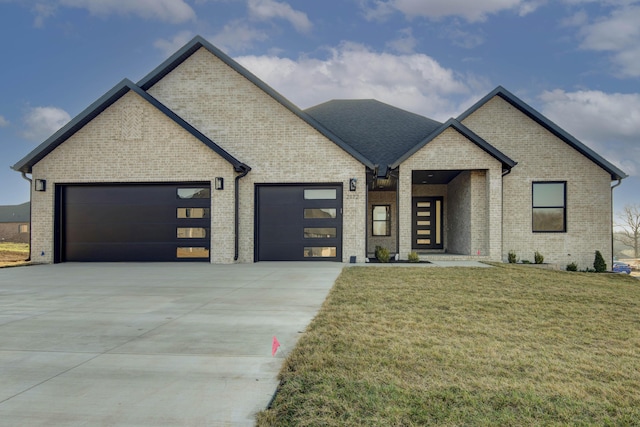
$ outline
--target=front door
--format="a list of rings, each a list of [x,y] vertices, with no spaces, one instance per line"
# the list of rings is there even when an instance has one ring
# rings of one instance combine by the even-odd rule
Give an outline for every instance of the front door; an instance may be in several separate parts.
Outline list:
[[[442,209],[443,201],[442,197],[412,197],[412,248],[416,250],[427,249],[443,249],[442,226]]]

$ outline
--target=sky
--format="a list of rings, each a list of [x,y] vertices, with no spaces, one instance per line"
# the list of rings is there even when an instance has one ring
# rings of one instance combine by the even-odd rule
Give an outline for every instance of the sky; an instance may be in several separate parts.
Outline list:
[[[206,38],[302,109],[333,99],[372,98],[441,121],[457,116],[500,84],[629,175],[614,192],[614,212],[620,212],[625,204],[640,203],[640,0],[138,0],[0,0],[0,205],[23,203],[29,200],[29,184],[10,167],[124,78],[137,82],[197,34]]]

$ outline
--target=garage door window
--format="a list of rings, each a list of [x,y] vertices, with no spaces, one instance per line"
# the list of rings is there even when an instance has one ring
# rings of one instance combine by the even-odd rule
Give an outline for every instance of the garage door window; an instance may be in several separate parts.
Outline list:
[[[207,231],[205,228],[195,227],[177,227],[177,237],[180,238],[187,239],[191,238],[195,238],[199,239],[207,237]]]
[[[331,258],[336,257],[337,247],[304,247],[304,258]]]
[[[335,238],[337,234],[336,228],[304,228],[304,238]]]
[[[183,199],[206,199],[210,198],[210,188],[177,188],[177,194],[178,198]]]
[[[304,189],[304,200],[335,200],[337,196],[337,189]]]
[[[176,255],[177,257],[182,259],[191,258],[209,258],[209,250],[204,247],[178,247]]]
[[[191,218],[195,219],[210,218],[210,208],[177,208],[177,218],[183,219],[184,218]]]
[[[334,208],[308,208],[304,210],[304,218],[307,219],[336,219],[337,210]]]

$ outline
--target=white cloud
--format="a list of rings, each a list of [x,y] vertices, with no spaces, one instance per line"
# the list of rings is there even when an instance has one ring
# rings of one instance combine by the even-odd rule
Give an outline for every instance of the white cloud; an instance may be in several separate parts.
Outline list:
[[[224,51],[241,51],[252,46],[255,41],[265,41],[268,37],[266,33],[250,26],[241,20],[236,20],[225,25],[221,31],[210,39],[212,43]]]
[[[154,42],[154,47],[159,48],[163,52],[165,56],[169,57],[181,48],[188,42],[192,39],[194,35],[190,31],[186,30],[180,32],[174,36],[171,40],[159,39]]]
[[[505,0],[485,0],[481,1],[457,0],[374,0],[372,6],[364,2],[365,16],[369,19],[383,19],[395,10],[400,12],[409,17],[425,17],[433,19],[438,19],[449,16],[461,17],[470,22],[478,22],[486,20],[488,15],[510,10],[516,12],[521,16],[531,13],[539,7],[545,1]]]
[[[303,109],[332,99],[373,98],[435,119],[444,120],[460,113],[459,106],[452,99],[462,97],[468,98],[475,88],[467,84],[451,70],[443,67],[427,55],[421,54],[409,54],[397,55],[375,52],[365,46],[354,43],[344,43],[336,48],[329,49],[329,56],[325,59],[301,57],[296,60],[271,56],[245,56],[236,59],[244,66]]]
[[[542,93],[540,97],[544,104],[542,112],[561,127],[591,147],[597,152],[620,167],[627,173],[631,175],[640,174],[640,93],[629,94],[613,93],[606,93],[599,91],[586,91],[566,92],[562,90],[555,90]]]
[[[253,19],[261,21],[267,21],[276,18],[280,18],[289,22],[298,32],[306,33],[312,30],[312,24],[305,13],[295,10],[288,4],[284,2],[280,2],[273,0],[248,0],[248,5],[250,17]]]
[[[45,19],[53,15],[58,7],[67,7],[81,9],[86,9],[91,15],[108,16],[113,14],[126,15],[135,15],[145,19],[150,19],[177,24],[187,22],[195,19],[196,15],[192,8],[183,0],[59,0],[50,2],[40,1],[36,2],[32,8],[36,15],[34,23],[36,27],[42,26]]]
[[[413,35],[412,29],[409,27],[399,31],[399,37],[387,43],[387,46],[400,53],[408,54],[413,53],[415,48],[417,44],[417,41]]]
[[[10,122],[1,115],[0,116],[0,128],[9,126]]]
[[[48,106],[50,107],[35,107],[30,109],[24,117],[23,120],[25,127],[22,132],[22,136],[31,141],[43,141],[69,122],[71,118],[67,112],[60,108]]]
[[[582,38],[581,49],[612,52],[611,60],[616,65],[618,70],[616,73],[624,77],[636,77],[640,76],[640,20],[640,6],[629,6],[615,9],[609,16],[599,19],[595,22],[583,25],[579,33]]]

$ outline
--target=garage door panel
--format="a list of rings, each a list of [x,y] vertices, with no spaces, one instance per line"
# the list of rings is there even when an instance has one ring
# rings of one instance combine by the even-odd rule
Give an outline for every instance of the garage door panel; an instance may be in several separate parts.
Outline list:
[[[256,188],[257,201],[256,205],[257,225],[256,259],[264,261],[295,260],[327,260],[342,261],[342,187],[338,185],[301,185],[263,185]],[[311,199],[307,197],[327,197],[335,197],[328,199]],[[304,190],[321,190],[308,193]]]
[[[58,202],[61,207],[57,212],[61,217],[60,260],[67,261],[158,261],[199,260],[208,261],[210,242],[210,220],[211,199],[202,196],[211,194],[209,188],[201,183],[176,184],[92,185],[70,185],[60,188]],[[193,198],[180,199],[180,190],[185,194],[199,192],[202,187],[202,192]],[[184,208],[192,208],[187,216]]]

